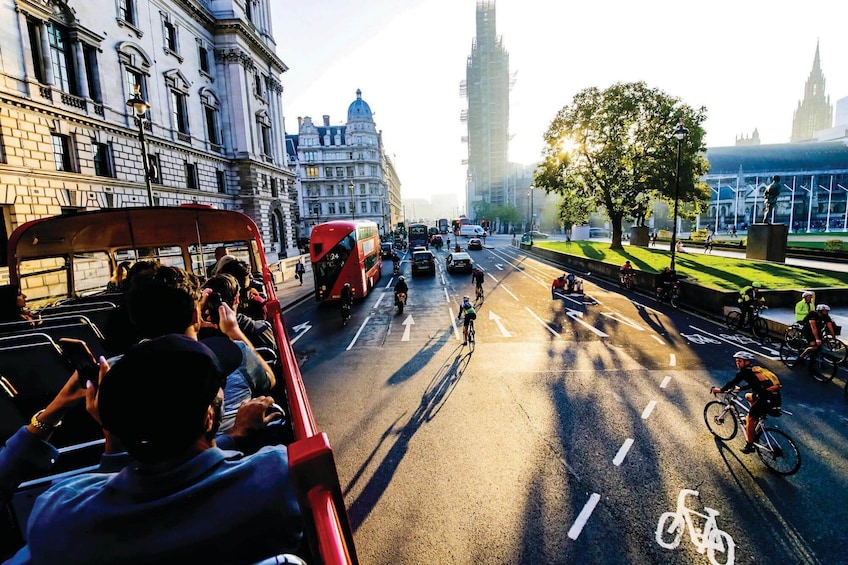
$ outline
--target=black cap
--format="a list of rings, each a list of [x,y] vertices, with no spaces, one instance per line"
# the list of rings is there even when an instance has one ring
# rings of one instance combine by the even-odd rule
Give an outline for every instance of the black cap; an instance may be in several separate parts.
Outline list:
[[[229,367],[224,368],[215,353],[209,346],[181,334],[170,334],[142,342],[130,348],[102,379],[98,395],[98,407],[103,427],[116,435],[124,444],[128,451],[142,461],[162,460],[178,455],[190,447],[206,431],[203,427],[204,415],[220,389],[224,386]],[[238,350],[237,346],[230,341],[229,346]],[[215,345],[227,349],[218,341]]]

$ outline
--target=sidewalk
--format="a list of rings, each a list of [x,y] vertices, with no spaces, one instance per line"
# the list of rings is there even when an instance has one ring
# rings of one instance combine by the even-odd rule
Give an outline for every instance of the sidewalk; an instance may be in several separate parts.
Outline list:
[[[787,257],[784,264],[804,268],[812,268],[820,270],[828,270],[838,272],[848,272],[848,263],[832,261],[813,260],[803,259],[795,257]],[[712,255],[745,259],[747,254],[745,250],[737,251],[715,248],[707,255]],[[683,249],[685,253],[696,254],[704,254],[704,249],[703,245],[698,246],[684,245]]]
[[[304,277],[303,285],[296,279],[287,280],[277,284],[275,289],[282,311],[290,307],[313,296],[314,294],[314,285],[312,281],[311,270],[308,277]]]

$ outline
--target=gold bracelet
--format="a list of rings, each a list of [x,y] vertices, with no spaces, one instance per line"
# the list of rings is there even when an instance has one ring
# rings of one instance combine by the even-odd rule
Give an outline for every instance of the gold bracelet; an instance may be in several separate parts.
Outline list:
[[[62,422],[60,419],[56,424],[52,425],[42,422],[37,418],[46,411],[43,409],[34,414],[31,419],[30,424],[34,427],[40,431],[51,431],[61,426]]]

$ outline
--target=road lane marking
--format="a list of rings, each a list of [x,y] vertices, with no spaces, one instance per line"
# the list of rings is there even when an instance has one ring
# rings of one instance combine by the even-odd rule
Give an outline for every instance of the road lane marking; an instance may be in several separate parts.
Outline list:
[[[491,279],[495,281],[495,283],[498,283],[500,281],[489,272],[487,270],[486,273]]]
[[[299,332],[297,336],[291,339],[292,346],[295,343],[312,328],[311,323],[307,321],[295,326],[292,328],[295,332]]]
[[[346,349],[348,351],[354,346],[358,338],[363,330],[365,326],[370,320],[372,316],[369,314],[363,322],[352,340]]]
[[[609,337],[607,334],[600,330],[587,323],[582,320],[582,312],[581,312],[566,308],[566,314],[573,320],[581,324],[594,333],[600,337]]]
[[[747,347],[738,341],[725,338],[724,335],[717,335],[692,325],[688,326],[695,330],[703,333],[709,336],[741,348],[749,352],[763,357],[767,359],[775,361],[780,359],[779,354],[776,356],[770,356],[759,351]],[[770,348],[769,351],[773,351]]]
[[[648,418],[651,414],[655,407],[657,403],[657,401],[653,400],[648,403],[641,416],[643,420]]]
[[[447,288],[442,289],[444,290],[446,301],[447,302],[449,303],[450,301],[450,297]]]
[[[639,331],[645,331],[645,328],[639,325],[635,322],[629,319],[617,312],[602,312],[601,315],[610,318],[614,320],[625,324]]]
[[[669,356],[669,365],[673,367],[674,366],[676,366],[676,354],[672,353],[670,353]]]
[[[393,276],[391,277],[390,277],[385,287],[383,288],[387,289],[392,287],[392,284],[394,280],[394,276]]]
[[[453,311],[450,307],[449,310],[451,317],[451,321],[453,328],[455,336],[455,339],[458,341],[460,338],[460,333],[458,327],[456,323],[457,322],[457,318],[453,315]]]
[[[499,329],[503,336],[503,337],[508,338],[512,337],[510,333],[504,326],[502,322],[500,317],[492,311],[490,309],[489,314],[489,319],[494,320]]]
[[[664,345],[667,343],[658,336],[653,334],[652,335],[652,336],[659,344]]]
[[[633,438],[627,438],[621,447],[613,460],[613,464],[616,466],[620,466],[630,449],[634,442]]]
[[[379,308],[381,302],[386,295],[385,294],[381,294],[374,306],[373,305],[372,309],[376,309]]]
[[[575,540],[578,538],[583,528],[587,522],[600,499],[600,495],[596,493],[593,493],[583,508],[575,521],[569,530],[567,535],[570,539]]]
[[[670,376],[666,376],[661,383],[660,386],[661,389],[665,389],[671,380],[671,378]]]
[[[401,325],[405,326],[403,335],[401,341],[409,341],[411,332],[411,325],[414,325],[415,323],[411,314],[410,313]]]
[[[518,297],[505,286],[506,285],[500,284],[499,288],[505,291],[517,301],[520,301]]]
[[[560,337],[560,333],[555,330],[546,322],[532,311],[529,307],[526,307],[526,310],[544,326],[549,331],[556,337]]]

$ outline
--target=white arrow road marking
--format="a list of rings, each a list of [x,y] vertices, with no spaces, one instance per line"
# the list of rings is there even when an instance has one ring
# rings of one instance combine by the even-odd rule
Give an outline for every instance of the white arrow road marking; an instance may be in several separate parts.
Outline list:
[[[369,314],[363,322],[352,340],[346,349],[348,351],[354,346],[358,338],[363,330],[365,326],[370,320],[373,317]]]
[[[771,360],[779,360],[779,352],[775,352],[773,349],[766,347],[762,347],[767,351],[773,355],[770,357],[761,352],[747,347],[743,344],[736,341],[727,339],[722,336],[713,334],[697,327],[690,325],[689,327],[712,337],[746,350],[754,354],[756,354]]]
[[[401,341],[409,341],[410,339],[411,325],[415,324],[415,323],[411,314],[407,316],[407,317],[402,324],[405,326],[403,335]]]
[[[528,307],[526,307],[526,310],[544,326],[549,331],[555,336],[560,337],[560,333],[555,330],[546,322],[537,315]]]
[[[610,337],[606,333],[592,326],[581,319],[583,315],[582,312],[566,308],[566,314],[574,320],[584,326],[588,329],[593,332],[600,337]]]
[[[297,325],[292,328],[298,334],[291,341],[292,344],[296,343],[301,337],[313,327],[309,321]]]
[[[639,331],[645,331],[645,329],[633,321],[616,312],[602,312],[601,314],[604,316],[625,324]]]
[[[504,270],[504,268],[502,264],[500,263],[496,263],[495,266],[500,270]]]
[[[504,337],[508,338],[512,336],[503,325],[500,317],[490,310],[489,313],[489,319],[494,320],[499,329]]]

